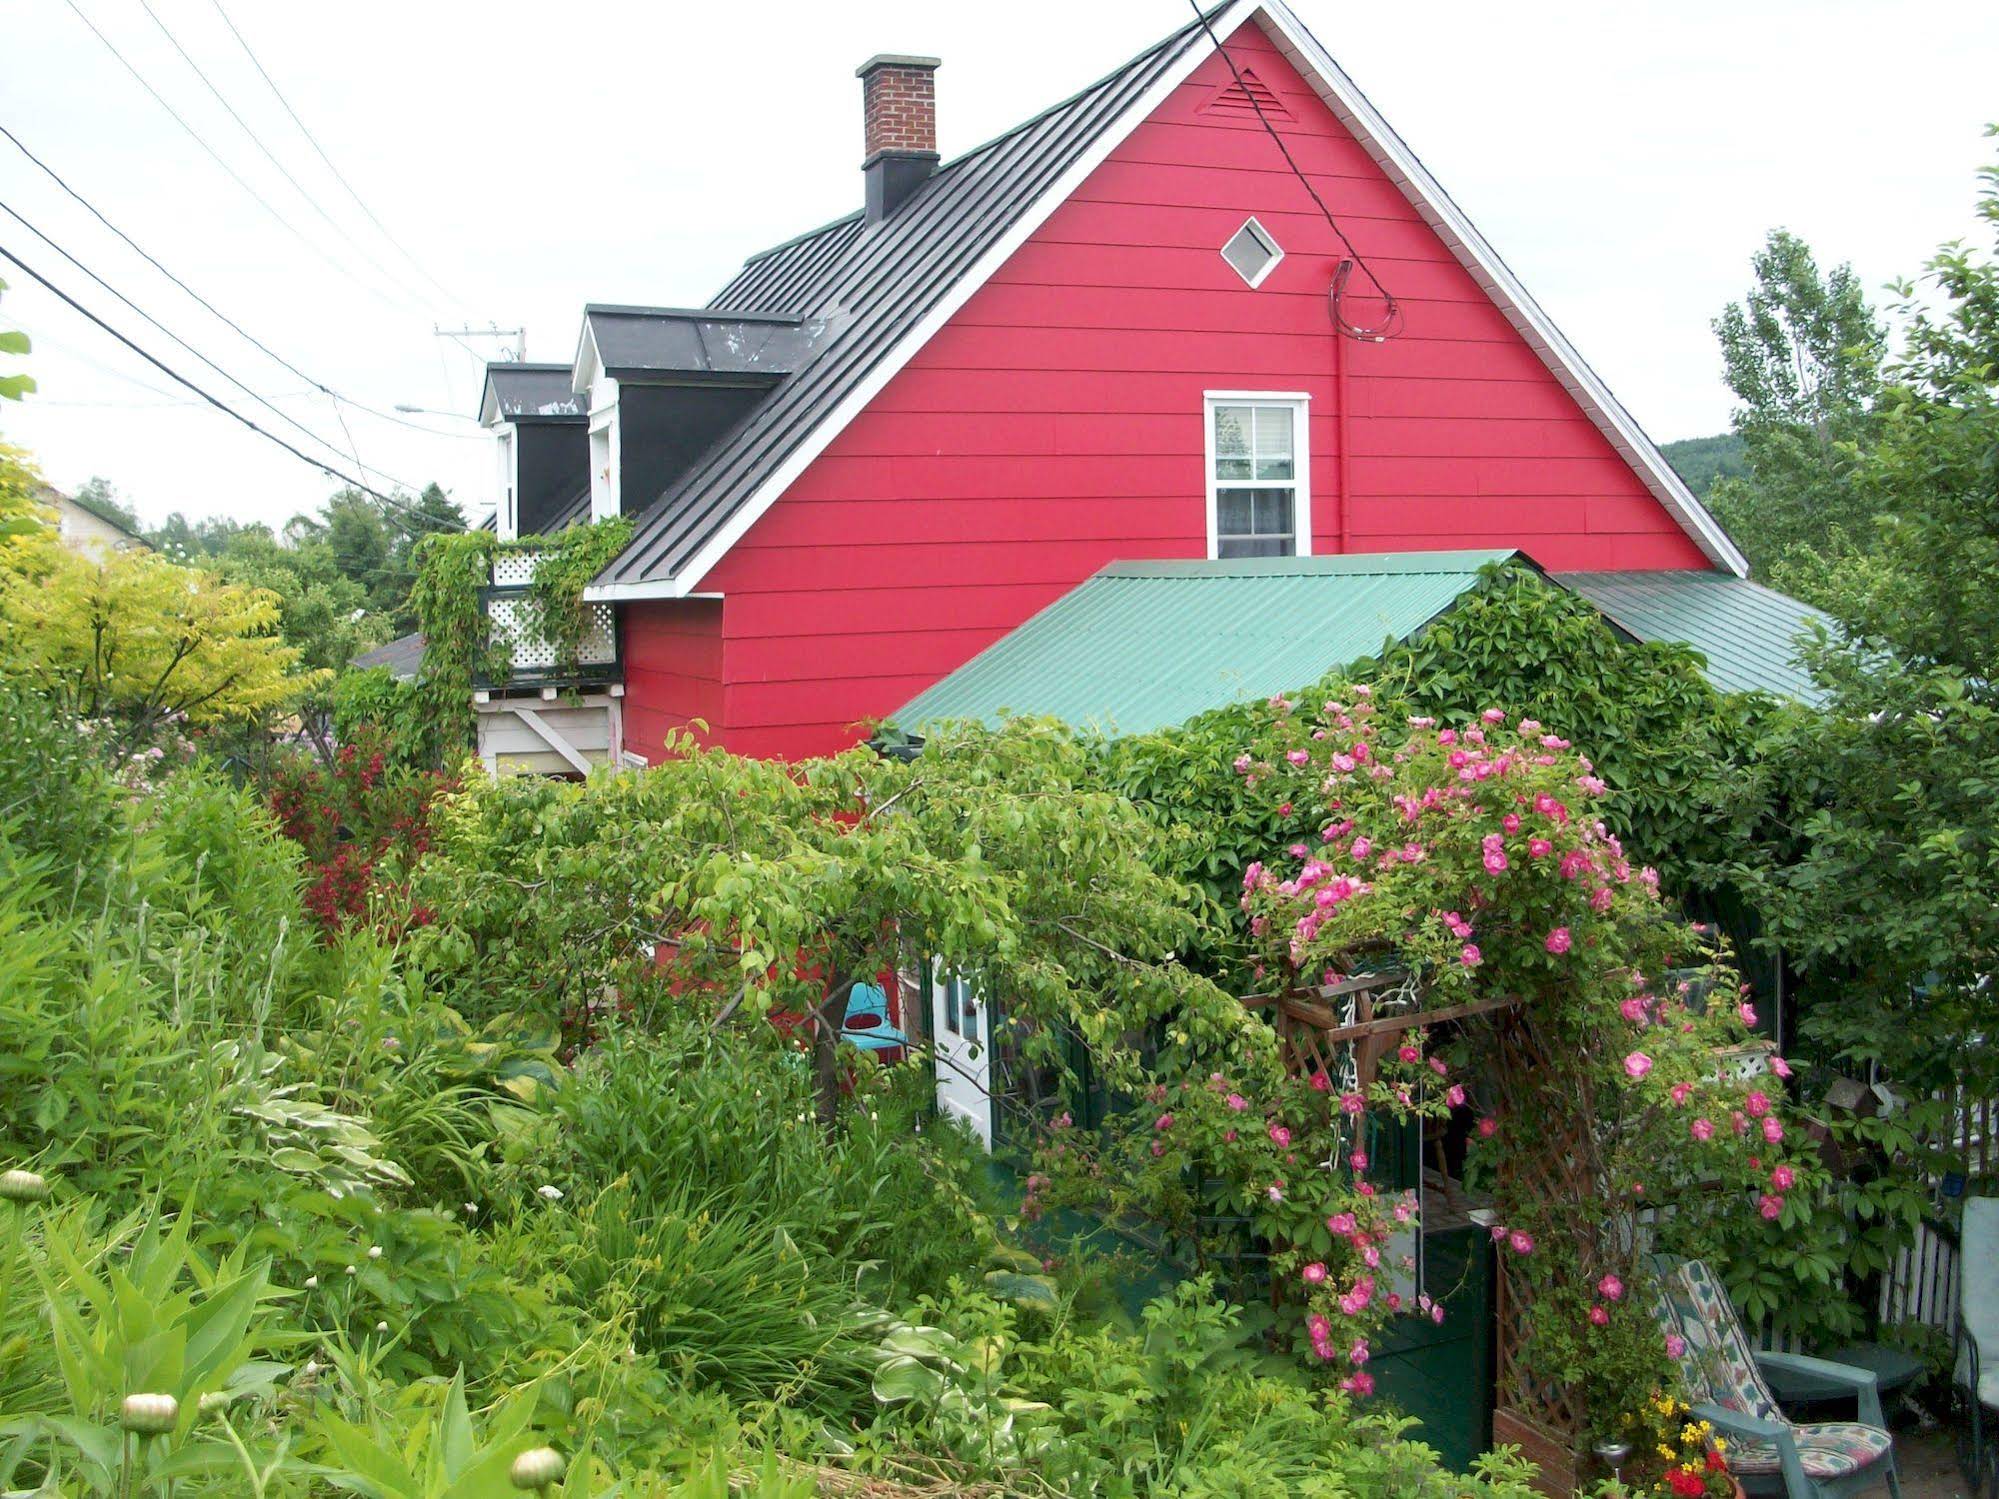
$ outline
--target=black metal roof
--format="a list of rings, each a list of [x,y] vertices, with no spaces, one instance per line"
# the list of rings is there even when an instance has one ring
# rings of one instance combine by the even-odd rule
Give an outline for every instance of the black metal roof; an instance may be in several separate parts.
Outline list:
[[[609,375],[782,377],[808,358],[815,340],[824,333],[823,323],[794,314],[756,310],[651,308],[591,304],[585,308],[583,339],[594,343],[599,361]]]
[[[681,571],[896,344],[1183,52],[1200,30],[1192,21],[1101,80],[995,139],[942,166],[886,219],[870,223],[858,212],[753,257],[711,301],[711,310],[739,318],[754,312],[786,314],[822,325],[800,364],[747,418],[638,515],[632,544],[597,580],[605,585],[663,581]]]
[[[587,416],[587,401],[573,390],[570,365],[562,364],[495,361],[487,365],[480,406],[480,421],[487,422],[542,418],[581,418]]]

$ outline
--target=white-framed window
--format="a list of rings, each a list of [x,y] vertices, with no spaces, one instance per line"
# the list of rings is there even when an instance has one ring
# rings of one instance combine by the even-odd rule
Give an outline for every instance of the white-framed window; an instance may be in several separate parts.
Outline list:
[[[620,474],[621,461],[617,381],[607,377],[592,384],[588,433],[591,494],[591,519],[596,522],[621,515]]]
[[[495,499],[495,523],[497,537],[502,540],[512,540],[518,537],[518,448],[515,428],[510,424],[501,424],[494,429],[497,443],[497,483]]]
[[[1311,552],[1309,461],[1309,396],[1297,392],[1206,392],[1205,397],[1208,556],[1214,559],[1303,556]]]
[[[1225,243],[1220,252],[1223,258],[1251,288],[1258,287],[1282,259],[1284,252],[1271,233],[1252,215]]]

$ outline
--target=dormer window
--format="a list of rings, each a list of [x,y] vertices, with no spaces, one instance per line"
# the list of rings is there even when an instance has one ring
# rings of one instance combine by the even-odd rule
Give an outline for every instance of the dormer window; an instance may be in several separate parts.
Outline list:
[[[589,423],[590,497],[592,521],[601,521],[621,515],[621,478],[622,456],[619,426],[618,381],[607,376],[592,383]]]

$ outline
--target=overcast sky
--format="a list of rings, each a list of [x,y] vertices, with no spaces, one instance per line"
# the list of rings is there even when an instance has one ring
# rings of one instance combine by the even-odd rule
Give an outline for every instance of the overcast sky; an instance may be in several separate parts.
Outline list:
[[[415,485],[435,479],[472,508],[490,501],[493,459],[470,418],[490,341],[435,338],[432,325],[525,325],[530,359],[569,360],[586,300],[698,306],[749,252],[851,210],[861,195],[858,62],[879,50],[939,54],[939,143],[948,158],[1097,77],[1186,18],[1177,0],[1013,0],[1003,7],[931,0],[765,0],[761,5],[444,3],[434,0],[221,0],[221,6],[359,198],[416,263],[383,238],[261,80],[212,0],[148,0],[100,0],[4,0],[0,121],[133,240],[308,377],[274,364],[184,297],[0,137],[0,200],[283,412],[375,472]],[[1940,240],[1973,234],[1974,173],[1993,153],[1980,128],[1999,113],[1999,7],[1988,0],[1630,0],[1622,5],[1434,0],[1420,6],[1293,0],[1295,9],[1427,163],[1656,439],[1722,431],[1730,408],[1708,323],[1746,284],[1748,258],[1773,224],[1802,233],[1825,261],[1851,260],[1869,288],[1915,270]],[[29,330],[40,394],[0,411],[0,438],[29,447],[63,488],[103,474],[150,524],[174,509],[278,522],[321,501],[331,481],[214,412],[3,262],[0,324]],[[186,374],[301,446],[329,455],[142,322],[3,213],[0,244]],[[259,206],[145,91],[81,19],[87,17],[277,215]],[[307,379],[386,412],[400,402],[459,414],[416,417],[433,436],[331,404]],[[168,31],[311,198],[294,188],[199,80]]]

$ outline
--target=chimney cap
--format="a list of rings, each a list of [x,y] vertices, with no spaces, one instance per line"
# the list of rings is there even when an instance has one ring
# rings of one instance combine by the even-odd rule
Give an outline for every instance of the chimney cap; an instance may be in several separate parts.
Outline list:
[[[880,68],[889,66],[933,70],[941,66],[941,59],[937,57],[888,53],[881,53],[870,58],[855,70],[855,77],[863,78]]]

